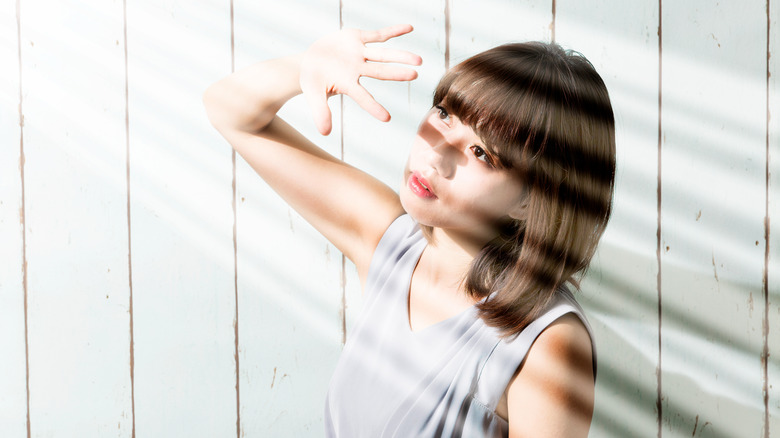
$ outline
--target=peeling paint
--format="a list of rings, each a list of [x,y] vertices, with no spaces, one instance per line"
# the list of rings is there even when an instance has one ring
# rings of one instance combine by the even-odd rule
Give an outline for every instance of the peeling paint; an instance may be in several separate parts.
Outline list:
[[[134,317],[134,298],[132,252],[132,234],[130,176],[130,127],[129,104],[129,88],[127,30],[127,4],[126,0],[122,3],[123,25],[124,76],[124,85],[125,145],[125,176],[126,180],[127,244],[128,290],[129,354],[130,391],[131,405],[131,438],[136,438],[135,403],[135,390]]]
[[[711,32],[710,36],[716,43],[719,49],[721,47],[721,43],[720,45],[719,41],[716,36],[712,33]]]
[[[22,280],[24,323],[25,380],[25,395],[26,411],[25,416],[27,437],[31,437],[30,387],[29,322],[28,318],[29,292],[26,236],[28,232],[25,217],[26,208],[25,187],[25,165],[26,159],[25,155],[23,101],[24,103],[23,86],[22,62],[21,15],[20,0],[16,0],[15,5],[17,32],[17,47],[19,84],[18,105],[20,133],[19,138],[19,170],[21,194],[20,218],[22,245]]]
[[[712,264],[714,273],[714,277],[717,283],[719,280],[716,264],[714,257],[714,252],[712,255]]]
[[[445,66],[445,71],[449,70],[450,64],[450,37],[451,33],[450,0],[445,0],[444,8],[445,46],[444,60]]]

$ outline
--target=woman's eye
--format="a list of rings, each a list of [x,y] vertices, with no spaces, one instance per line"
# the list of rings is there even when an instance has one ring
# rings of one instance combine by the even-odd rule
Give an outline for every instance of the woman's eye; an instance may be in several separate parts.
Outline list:
[[[441,106],[438,105],[435,107],[438,111],[438,115],[440,119],[448,123],[450,121],[450,117],[447,111]]]
[[[492,161],[490,157],[487,153],[482,147],[475,145],[471,147],[471,148],[473,155],[478,159],[492,166],[493,165]]]

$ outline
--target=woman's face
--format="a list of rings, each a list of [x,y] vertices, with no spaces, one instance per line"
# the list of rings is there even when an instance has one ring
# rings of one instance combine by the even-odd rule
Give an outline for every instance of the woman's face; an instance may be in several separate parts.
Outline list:
[[[470,127],[461,123],[457,117],[448,115],[444,108],[434,107],[426,115],[418,129],[404,172],[400,198],[404,209],[421,224],[464,233],[485,243],[498,235],[497,225],[506,220],[510,216],[517,217],[522,214],[520,207],[523,201],[524,191],[519,179],[506,170],[495,167],[496,157],[491,156],[483,142]]]

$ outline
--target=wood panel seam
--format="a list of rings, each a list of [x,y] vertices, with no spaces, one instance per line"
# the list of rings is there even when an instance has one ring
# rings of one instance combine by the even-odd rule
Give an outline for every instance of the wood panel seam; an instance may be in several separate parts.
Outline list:
[[[22,243],[22,279],[24,323],[25,367],[26,416],[26,426],[27,438],[31,438],[30,392],[29,342],[28,329],[28,276],[26,246],[26,222],[25,183],[24,126],[23,99],[22,85],[23,87],[22,62],[21,25],[21,4],[20,0],[15,1],[17,33],[18,77],[18,109],[20,137],[19,144],[20,151],[19,160],[21,201],[20,212],[20,220]]]
[[[131,415],[132,419],[131,432],[131,437],[135,438],[136,433],[135,420],[134,361],[134,333],[133,300],[133,293],[132,248],[131,213],[130,156],[130,133],[129,110],[129,79],[128,56],[127,7],[127,1],[123,0],[123,23],[124,53],[124,82],[125,87],[124,91],[125,109],[125,150],[126,184],[127,235],[128,251],[128,293],[129,333],[130,341],[129,350],[130,361],[129,366],[131,393]]]
[[[239,328],[239,296],[238,273],[237,214],[237,155],[235,149],[231,148],[232,183],[231,184],[232,198],[231,202],[233,219],[232,230],[234,289],[234,352],[235,374],[236,410],[236,437],[241,438],[241,422],[240,413],[241,409],[240,394],[240,360],[239,351],[240,347]],[[230,52],[231,62],[230,69],[231,73],[235,73],[235,34],[234,11],[234,4],[233,0],[229,0],[230,40]]]
[[[444,10],[445,44],[444,63],[445,61],[445,71],[448,71],[450,66],[450,45],[451,23],[451,0],[445,0]]]
[[[662,393],[662,262],[662,193],[662,146],[663,142],[662,131],[662,71],[662,54],[663,44],[662,31],[663,17],[662,0],[658,0],[658,105],[657,160],[657,231],[656,235],[657,281],[657,310],[658,324],[657,328],[658,350],[658,359],[656,371],[656,386],[657,434],[658,438],[662,438],[662,424],[663,420]]]
[[[771,73],[770,69],[771,47],[771,0],[766,0],[766,13],[767,17],[766,28],[766,121],[765,144],[766,148],[765,165],[765,209],[764,232],[765,243],[764,264],[762,283],[764,307],[764,312],[762,324],[762,333],[763,341],[761,357],[761,361],[763,384],[762,392],[764,408],[764,438],[770,437],[769,390],[768,361],[769,355],[769,280],[768,276],[769,266],[770,234],[770,110],[770,81]]]
[[[342,252],[341,257],[340,287],[341,291],[340,317],[341,341],[342,349],[346,342],[347,332],[346,322],[347,314],[346,281],[346,258]],[[345,160],[344,114],[344,97],[342,93],[339,96],[339,133],[340,159]],[[339,0],[339,29],[344,29],[343,12],[343,0]]]
[[[551,36],[551,42],[555,43],[556,39],[556,35],[555,28],[556,21],[557,5],[556,0],[552,0],[551,11],[551,13],[552,17],[550,26]]]

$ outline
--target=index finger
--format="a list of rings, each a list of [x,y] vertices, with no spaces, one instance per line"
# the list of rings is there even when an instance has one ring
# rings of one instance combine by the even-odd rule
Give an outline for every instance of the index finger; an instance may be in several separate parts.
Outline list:
[[[412,31],[413,27],[409,24],[399,24],[390,26],[376,30],[361,30],[360,33],[361,39],[364,43],[377,42],[384,42],[392,38],[406,34]]]

